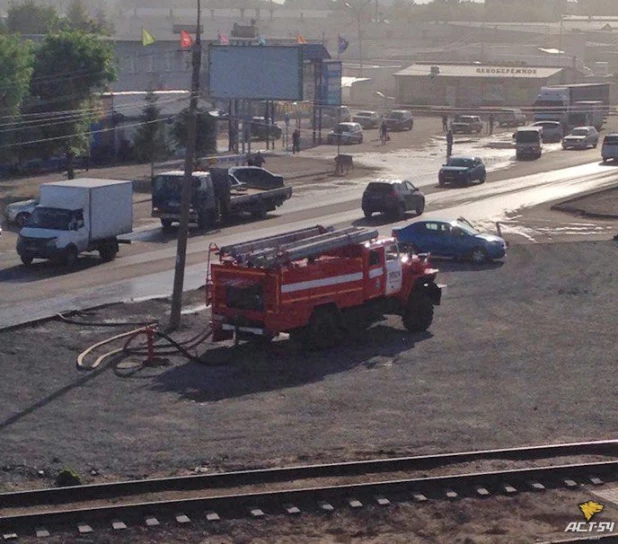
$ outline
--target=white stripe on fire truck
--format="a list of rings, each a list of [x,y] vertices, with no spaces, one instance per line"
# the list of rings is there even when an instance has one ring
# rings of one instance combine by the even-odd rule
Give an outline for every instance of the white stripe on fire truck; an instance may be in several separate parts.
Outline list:
[[[373,269],[369,271],[369,278],[371,279],[382,276],[384,274],[384,270],[381,268],[377,268],[379,269]]]
[[[363,272],[352,274],[337,276],[315,280],[282,285],[281,290],[282,293],[288,293],[310,289],[315,288],[341,284],[355,281],[359,281],[363,279]]]

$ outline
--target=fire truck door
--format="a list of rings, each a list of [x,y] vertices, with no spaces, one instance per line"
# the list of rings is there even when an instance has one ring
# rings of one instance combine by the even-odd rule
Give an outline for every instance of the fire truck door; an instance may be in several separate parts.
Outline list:
[[[386,296],[399,292],[402,286],[402,266],[397,246],[396,245],[385,248],[386,262],[386,283],[385,292]]]
[[[375,249],[370,251],[369,256],[369,277],[366,286],[366,298],[369,299],[379,297],[384,295],[385,286],[384,281],[384,267],[383,254],[382,250]]]

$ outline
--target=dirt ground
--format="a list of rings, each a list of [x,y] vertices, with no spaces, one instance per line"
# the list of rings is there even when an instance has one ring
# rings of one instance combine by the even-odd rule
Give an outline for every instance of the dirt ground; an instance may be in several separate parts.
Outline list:
[[[616,241],[595,242],[513,245],[504,263],[476,267],[442,261],[440,279],[450,288],[428,334],[409,336],[395,317],[374,326],[366,337],[325,353],[304,353],[284,337],[265,349],[249,345],[203,345],[196,352],[203,364],[172,356],[156,367],[131,367],[112,360],[97,371],[76,371],[75,360],[82,349],[123,330],[72,325],[56,320],[1,333],[0,390],[0,490],[51,485],[55,475],[63,468],[73,468],[89,482],[188,473],[199,467],[208,471],[522,445],[575,440],[615,438],[618,403],[614,394],[616,299],[618,284],[615,279]],[[451,542],[531,542],[538,531],[562,531],[564,516],[549,516],[550,524],[526,524],[523,508],[509,519],[505,535],[495,534],[494,506],[489,519],[456,523],[464,504],[453,507],[442,504],[428,507],[427,518],[403,514],[409,506],[396,506],[392,515],[379,513],[374,531],[365,533],[355,515],[336,526],[330,518],[303,530],[305,541],[295,537],[298,522],[282,520],[275,531],[279,542],[345,542],[357,538],[362,542],[440,542],[447,531]],[[165,326],[169,302],[150,301],[95,310],[81,319],[98,322],[141,321],[158,317]],[[209,313],[201,306],[203,292],[194,292],[186,303],[198,313],[185,316],[179,340],[194,336],[206,327]],[[231,542],[268,541],[258,526],[242,522],[222,531]],[[201,542],[180,531],[172,542]]]

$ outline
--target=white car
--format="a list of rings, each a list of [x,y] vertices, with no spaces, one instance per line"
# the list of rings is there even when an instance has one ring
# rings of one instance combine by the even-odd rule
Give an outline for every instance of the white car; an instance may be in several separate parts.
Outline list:
[[[343,144],[363,143],[363,129],[359,123],[349,122],[345,123],[339,123],[327,136],[327,144],[336,144],[338,143]]]
[[[15,202],[7,205],[4,211],[4,214],[7,224],[15,224],[21,228],[29,217],[34,209],[39,203],[37,199],[30,199],[30,200]]]
[[[563,149],[573,148],[576,149],[585,149],[589,147],[597,148],[599,140],[599,134],[595,127],[591,126],[575,127],[568,135],[563,138],[562,143]]]
[[[560,142],[564,136],[563,128],[561,123],[557,121],[537,121],[530,126],[535,127],[542,127],[542,139],[544,143],[556,142]]]

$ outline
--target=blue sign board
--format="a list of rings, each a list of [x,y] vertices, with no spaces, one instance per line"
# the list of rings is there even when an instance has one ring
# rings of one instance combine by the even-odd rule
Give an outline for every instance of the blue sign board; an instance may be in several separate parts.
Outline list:
[[[320,95],[320,102],[322,105],[333,106],[337,106],[341,105],[342,99],[342,61],[324,61],[322,64],[322,83]]]

